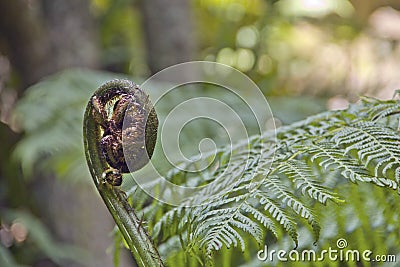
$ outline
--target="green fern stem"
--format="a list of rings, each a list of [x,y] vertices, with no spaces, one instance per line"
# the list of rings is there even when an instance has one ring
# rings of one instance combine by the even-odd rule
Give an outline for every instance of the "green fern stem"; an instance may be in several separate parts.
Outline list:
[[[164,265],[158,252],[145,229],[143,228],[142,223],[136,215],[126,199],[125,193],[118,188],[104,181],[104,173],[110,168],[102,153],[100,142],[102,131],[100,126],[93,116],[93,102],[89,101],[87,105],[84,117],[83,126],[84,145],[86,158],[89,169],[95,185],[114,220],[119,228],[135,259],[138,265],[143,267],[154,266],[164,266]],[[94,96],[105,98],[116,94],[111,92],[117,85],[120,94],[133,94],[133,88],[127,85],[126,81],[115,80],[110,83],[105,84],[94,93]]]

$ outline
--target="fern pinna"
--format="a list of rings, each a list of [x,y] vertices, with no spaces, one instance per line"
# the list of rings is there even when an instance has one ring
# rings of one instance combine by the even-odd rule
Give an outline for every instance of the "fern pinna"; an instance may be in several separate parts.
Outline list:
[[[341,187],[346,181],[371,187],[378,186],[367,190],[381,196],[371,205],[378,209],[385,195],[381,190],[399,190],[400,176],[400,140],[397,115],[400,111],[400,103],[395,100],[384,101],[371,98],[362,98],[359,103],[351,105],[347,110],[326,112],[291,125],[278,128],[275,135],[267,132],[260,136],[253,136],[250,140],[250,145],[237,144],[234,148],[228,147],[219,149],[216,156],[221,164],[216,168],[202,172],[201,176],[189,178],[182,172],[176,169],[169,172],[168,180],[180,185],[210,183],[221,173],[224,179],[214,186],[188,199],[179,206],[173,207],[153,201],[153,205],[145,205],[146,194],[134,187],[131,191],[132,200],[142,199],[140,203],[134,203],[137,209],[142,209],[155,240],[171,247],[171,243],[181,242],[179,247],[186,253],[191,253],[200,261],[211,259],[215,251],[236,246],[243,251],[250,245],[248,236],[253,237],[260,246],[273,236],[279,240],[287,234],[293,241],[292,248],[303,244],[299,243],[299,229],[310,229],[313,236],[313,242],[317,242],[322,232],[320,220],[321,208],[331,202],[339,204],[331,208],[357,209],[356,203],[360,203],[356,193],[347,187]],[[268,153],[259,155],[254,152],[258,146],[275,146],[275,155]],[[386,217],[386,222],[397,229],[398,216],[393,215]],[[339,229],[345,215],[339,213],[336,217]],[[223,158],[228,156],[232,158],[233,167],[229,167]],[[195,201],[199,204],[194,207],[186,208]],[[366,187],[359,187],[361,193]],[[396,200],[388,198],[393,204]],[[347,195],[349,189],[352,193]]]

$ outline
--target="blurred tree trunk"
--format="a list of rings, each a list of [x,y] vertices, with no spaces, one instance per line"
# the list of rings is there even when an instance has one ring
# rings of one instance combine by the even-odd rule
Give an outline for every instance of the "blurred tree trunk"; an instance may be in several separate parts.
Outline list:
[[[2,76],[0,80],[0,110],[1,114],[0,129],[0,137],[3,141],[0,151],[0,175],[1,187],[8,189],[5,194],[1,200],[0,207],[18,207],[23,206],[31,208],[34,206],[29,200],[29,193],[22,177],[16,165],[11,159],[12,150],[15,144],[19,139],[20,135],[14,131],[10,125],[9,116],[13,104],[26,87],[33,84],[46,74],[46,70],[42,67],[44,62],[46,47],[44,47],[43,37],[40,23],[29,5],[24,0],[17,0],[13,1],[0,1],[0,56],[4,56],[2,69],[6,63],[10,65],[7,71],[2,71]],[[19,192],[18,196],[14,196],[12,192]],[[12,84],[7,87],[6,84]]]
[[[44,76],[69,67],[97,67],[99,63],[96,27],[95,22],[89,11],[89,0],[51,0],[35,1],[14,0],[0,2],[0,49],[10,60],[12,73],[18,78],[13,84],[18,90],[20,95],[28,86],[33,84]],[[1,184],[5,183],[6,187],[10,193],[2,205],[10,208],[25,207],[29,206],[36,214],[43,218],[45,223],[49,226],[59,241],[64,242],[84,248],[91,254],[91,261],[89,266],[113,266],[112,256],[106,253],[106,249],[113,244],[113,239],[109,234],[113,229],[114,224],[109,213],[95,190],[90,177],[87,177],[89,183],[72,184],[67,181],[61,181],[50,175],[36,174],[33,184],[28,185],[10,159],[13,147],[19,136],[4,124],[0,124],[0,137],[4,140],[0,155],[0,170]],[[126,267],[127,261],[121,258],[121,263]],[[71,263],[62,266],[80,266]]]
[[[151,1],[141,0],[140,4],[142,16],[142,21],[145,32],[146,40],[148,65],[152,73],[157,72],[168,66],[187,61],[193,60],[195,52],[195,44],[190,6],[189,0],[172,0],[168,1],[162,0],[153,0]]]
[[[49,47],[48,54],[53,70],[59,70],[68,67],[82,66],[83,67],[98,67],[98,59],[99,59],[95,26],[95,22],[90,13],[89,6],[90,1],[74,0],[64,1],[66,0],[42,0],[42,8],[49,41]]]
[[[49,72],[45,67],[45,62],[47,47],[38,17],[34,12],[33,7],[29,6],[26,1],[20,0],[14,0],[12,1],[0,1],[0,50],[9,58],[14,72],[17,76],[20,83],[19,91],[36,82],[38,79]]]

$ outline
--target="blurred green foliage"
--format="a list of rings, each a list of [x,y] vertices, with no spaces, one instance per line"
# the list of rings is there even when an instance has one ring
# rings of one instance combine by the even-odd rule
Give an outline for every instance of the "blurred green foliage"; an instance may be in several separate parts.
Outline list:
[[[107,80],[123,76],[104,72],[94,72],[77,69],[57,74],[34,86],[28,90],[15,109],[15,121],[24,130],[25,136],[19,143],[14,152],[14,156],[21,162],[23,173],[28,178],[32,175],[33,169],[49,170],[57,172],[58,177],[64,177],[71,182],[78,180],[85,181],[82,177],[87,177],[89,173],[85,165],[82,136],[82,129],[84,108],[94,89],[98,87]]]
[[[51,259],[55,263],[62,265],[68,262],[78,262],[84,265],[89,261],[87,252],[83,248],[79,248],[71,245],[67,245],[56,242],[51,236],[51,234],[45,225],[39,219],[28,212],[24,211],[8,210],[2,210],[2,237],[4,241],[6,234],[10,236],[10,242],[9,246],[13,246],[10,251],[1,246],[0,247],[0,265],[5,267],[30,266],[29,262],[37,257],[37,254],[41,255],[45,255]],[[24,249],[31,244],[35,248],[34,250]],[[25,240],[27,234],[29,234],[29,240]],[[26,245],[24,242],[31,243]],[[18,260],[17,262],[14,258]]]
[[[195,25],[198,53],[194,59],[214,61],[235,67],[250,76],[262,89],[268,95],[308,94],[331,97],[339,94],[354,100],[359,95],[367,93],[389,98],[392,88],[387,86],[400,83],[395,72],[386,70],[399,68],[399,60],[393,60],[393,56],[399,57],[397,42],[393,46],[393,40],[398,40],[398,33],[384,26],[398,21],[399,14],[389,8],[379,8],[372,14],[370,20],[362,24],[358,21],[362,11],[356,10],[350,0],[328,0],[324,1],[302,0],[297,1],[285,0],[254,0],[250,1],[238,0],[193,0],[191,14]],[[146,63],[146,50],[142,28],[144,22],[137,6],[126,0],[92,0],[92,9],[101,23],[101,35],[104,64],[114,71],[131,73],[135,76],[145,76],[150,73]],[[364,9],[371,8],[375,5],[374,1],[367,1]]]

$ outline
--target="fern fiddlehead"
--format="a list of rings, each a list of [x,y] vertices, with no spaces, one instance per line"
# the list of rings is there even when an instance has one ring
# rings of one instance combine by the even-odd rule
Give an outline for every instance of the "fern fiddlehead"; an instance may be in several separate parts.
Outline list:
[[[86,158],[95,185],[118,226],[139,266],[164,266],[157,250],[126,199],[125,193],[116,187],[122,184],[122,174],[139,169],[147,163],[154,149],[158,123],[157,117],[146,94],[135,84],[126,80],[113,80],[100,87],[91,98],[87,105],[84,117],[83,127],[84,143]],[[129,162],[133,162],[128,168],[122,145],[123,137],[127,141],[129,148]],[[124,120],[128,126],[123,128]]]

